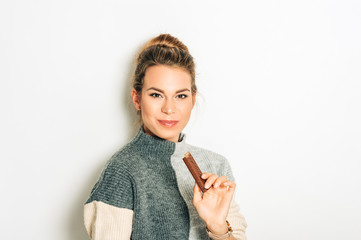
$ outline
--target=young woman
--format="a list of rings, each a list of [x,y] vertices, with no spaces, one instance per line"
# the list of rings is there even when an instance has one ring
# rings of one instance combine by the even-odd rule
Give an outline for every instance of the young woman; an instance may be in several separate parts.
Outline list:
[[[195,64],[186,46],[176,38],[168,34],[162,34],[148,42],[138,56],[131,95],[135,107],[139,114],[142,124],[136,137],[115,154],[108,162],[84,207],[84,220],[86,228],[91,239],[158,239],[246,239],[245,234],[246,223],[237,205],[232,199],[236,187],[230,166],[225,158],[213,152],[187,144],[182,131],[188,122],[196,100],[197,88],[195,82]],[[195,182],[182,159],[186,152],[190,152],[203,172],[202,178],[206,180],[205,186],[208,190],[203,194]]]

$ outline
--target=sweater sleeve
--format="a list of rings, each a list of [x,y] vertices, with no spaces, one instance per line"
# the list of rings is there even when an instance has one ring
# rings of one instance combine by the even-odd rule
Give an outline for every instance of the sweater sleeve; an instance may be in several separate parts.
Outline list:
[[[245,219],[240,212],[240,210],[238,204],[233,200],[232,200],[228,215],[227,214],[227,219],[229,222],[233,230],[233,231],[232,235],[238,240],[245,240],[247,239],[245,234],[247,225]]]
[[[245,240],[247,239],[245,234],[246,232],[247,224],[244,217],[240,212],[240,209],[238,205],[235,201],[233,196],[233,199],[227,216],[227,220],[228,220],[233,230],[233,234],[232,235],[238,240]],[[231,168],[227,160],[225,160],[224,169],[224,175],[232,181],[235,181]]]
[[[125,208],[118,208],[102,202],[98,201],[94,201],[84,205],[84,223],[90,239],[95,240],[129,240],[132,232],[132,227],[133,211]]]
[[[107,240],[117,240],[130,239],[132,228],[134,204],[134,182],[132,177],[127,172],[118,166],[114,162],[110,162],[106,167],[98,181],[95,185],[89,197],[84,206],[84,223],[87,231],[91,239],[96,240],[104,239]]]

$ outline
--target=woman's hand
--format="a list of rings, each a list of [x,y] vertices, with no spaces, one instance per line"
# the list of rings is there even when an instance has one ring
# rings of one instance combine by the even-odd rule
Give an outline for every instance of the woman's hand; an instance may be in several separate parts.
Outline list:
[[[206,180],[205,187],[209,190],[201,195],[201,190],[197,184],[195,184],[194,191],[193,199],[193,203],[200,217],[204,220],[209,231],[215,234],[223,234],[227,232],[228,228],[226,223],[226,219],[235,189],[236,185],[235,183],[229,180],[224,176],[219,177],[218,175],[209,173],[203,173],[201,177]]]

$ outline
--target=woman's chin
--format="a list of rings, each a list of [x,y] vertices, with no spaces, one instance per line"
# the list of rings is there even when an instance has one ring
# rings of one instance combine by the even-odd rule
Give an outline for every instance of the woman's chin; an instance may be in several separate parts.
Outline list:
[[[156,136],[159,138],[169,141],[176,142],[178,142],[179,136],[183,129],[184,128],[181,128],[179,124],[176,125],[172,127],[167,126],[165,127],[160,124],[159,125],[155,127],[152,129],[150,129],[146,127],[144,128],[145,132],[149,135]]]

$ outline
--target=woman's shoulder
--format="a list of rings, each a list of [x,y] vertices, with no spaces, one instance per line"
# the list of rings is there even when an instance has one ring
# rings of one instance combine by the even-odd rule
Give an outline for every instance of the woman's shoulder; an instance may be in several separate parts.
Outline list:
[[[141,164],[142,161],[139,161],[142,157],[139,151],[135,150],[132,144],[128,143],[128,144],[124,146],[114,153],[110,159],[109,159],[107,164],[106,167],[109,168],[114,168],[126,170],[130,168],[131,167],[136,167],[137,164]]]
[[[141,157],[138,151],[136,151],[132,145],[132,141],[131,141],[126,144],[126,145],[121,147],[115,152],[113,154],[108,160],[104,166],[99,180],[101,180],[106,176],[112,176],[119,179],[119,175],[131,177],[134,175],[134,169],[137,169],[137,165],[141,164],[142,161],[140,161]]]

